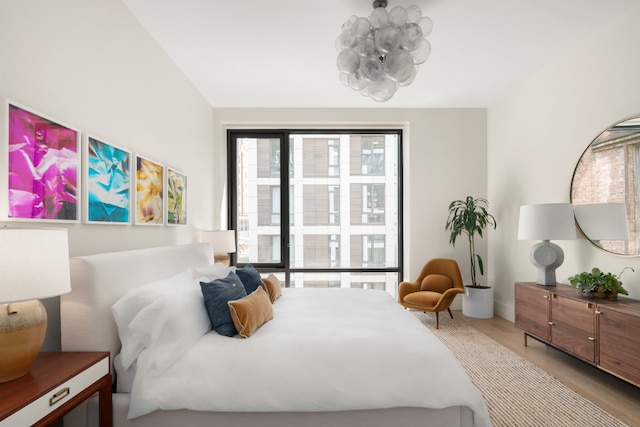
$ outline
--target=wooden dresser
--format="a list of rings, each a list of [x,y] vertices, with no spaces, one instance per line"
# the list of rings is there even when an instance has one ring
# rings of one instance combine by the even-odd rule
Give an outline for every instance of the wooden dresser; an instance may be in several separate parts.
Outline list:
[[[575,288],[568,285],[544,286],[529,282],[516,282],[515,287],[515,325],[524,331],[526,346],[527,335],[581,359],[634,385],[640,387],[640,301],[623,297],[613,300],[586,299],[578,295]]]

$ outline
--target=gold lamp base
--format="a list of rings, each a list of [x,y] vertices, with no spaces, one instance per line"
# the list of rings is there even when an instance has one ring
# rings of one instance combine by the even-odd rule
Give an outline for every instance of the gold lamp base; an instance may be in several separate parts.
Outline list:
[[[0,383],[11,381],[27,374],[38,355],[44,339],[47,325],[47,317],[46,310],[40,300],[32,300],[16,303],[0,304]]]
[[[214,263],[222,263],[224,266],[229,267],[230,265],[230,257],[228,254],[224,253],[215,253],[214,256]]]

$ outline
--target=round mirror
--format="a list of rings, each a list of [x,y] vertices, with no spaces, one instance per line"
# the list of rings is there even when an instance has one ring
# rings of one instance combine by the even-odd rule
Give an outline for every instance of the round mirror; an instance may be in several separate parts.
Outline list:
[[[636,224],[640,224],[640,213],[636,208],[640,199],[640,117],[634,117],[615,124],[603,132],[591,142],[582,155],[574,171],[570,192],[570,199],[574,207],[577,224],[583,235],[599,248],[614,254],[633,256],[640,255],[640,233],[636,233]]]

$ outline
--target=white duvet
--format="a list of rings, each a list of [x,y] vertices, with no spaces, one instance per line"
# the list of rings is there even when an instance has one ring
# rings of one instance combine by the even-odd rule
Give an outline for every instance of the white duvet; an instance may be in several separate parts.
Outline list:
[[[490,426],[488,411],[481,393],[472,383],[453,353],[410,313],[399,306],[387,292],[356,289],[283,289],[282,297],[274,303],[274,318],[262,326],[248,339],[220,336],[214,331],[207,333],[168,369],[161,372],[155,370],[144,353],[137,360],[137,371],[131,391],[129,419],[158,410],[187,409],[207,411],[258,412],[289,411],[334,411],[402,407],[442,408],[452,406],[468,406],[473,410],[476,426]]]

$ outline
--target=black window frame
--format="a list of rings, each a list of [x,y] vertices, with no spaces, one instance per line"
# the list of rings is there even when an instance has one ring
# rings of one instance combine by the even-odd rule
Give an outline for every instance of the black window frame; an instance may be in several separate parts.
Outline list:
[[[397,135],[397,180],[398,184],[397,263],[396,267],[365,268],[361,267],[313,268],[292,268],[290,257],[290,228],[289,223],[290,213],[290,163],[289,155],[279,157],[289,160],[281,163],[280,184],[281,192],[280,196],[281,214],[280,234],[281,238],[281,258],[279,263],[251,263],[260,273],[277,273],[284,274],[286,287],[290,286],[290,276],[294,273],[323,273],[327,272],[366,273],[381,273],[396,272],[398,277],[398,283],[403,280],[404,253],[403,248],[403,150],[403,129],[386,129],[227,129],[227,139],[228,229],[237,230],[237,205],[236,201],[237,183],[237,145],[236,140],[240,138],[280,138],[280,153],[290,153],[291,135],[302,134],[306,135],[333,134],[362,135],[375,134],[375,135],[390,134]],[[242,268],[246,263],[238,264],[237,253],[230,254],[232,264]]]

